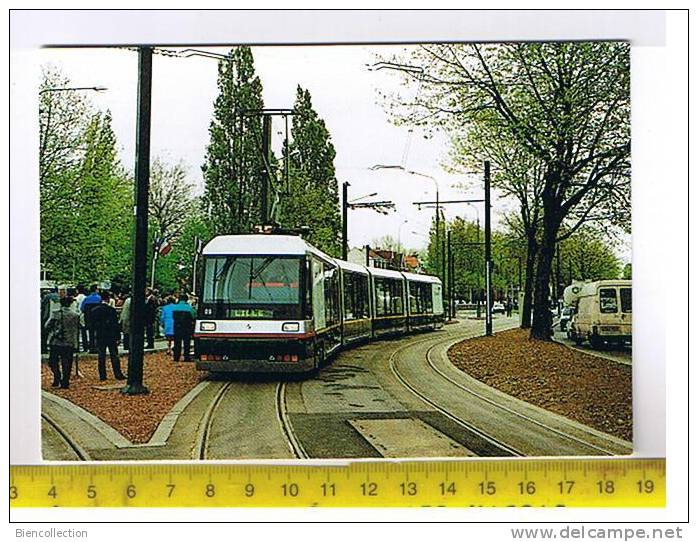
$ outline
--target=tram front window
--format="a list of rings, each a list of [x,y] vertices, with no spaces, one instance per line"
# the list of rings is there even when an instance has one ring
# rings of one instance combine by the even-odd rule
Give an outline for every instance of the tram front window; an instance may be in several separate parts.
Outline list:
[[[202,316],[215,318],[244,319],[301,319],[301,310],[300,279],[301,275],[302,259],[297,257],[263,256],[215,256],[206,258],[201,302]]]

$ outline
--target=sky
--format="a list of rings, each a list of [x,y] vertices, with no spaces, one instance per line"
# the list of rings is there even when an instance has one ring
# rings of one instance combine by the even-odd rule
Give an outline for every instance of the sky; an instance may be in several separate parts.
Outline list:
[[[418,129],[411,135],[407,127],[395,126],[381,103],[379,93],[403,92],[407,95],[417,90],[404,88],[397,73],[390,70],[371,71],[367,68],[380,57],[406,50],[405,46],[269,46],[252,48],[256,71],[262,82],[265,108],[292,108],[297,84],[310,90],[314,107],[329,129],[336,152],[335,166],[338,183],[350,182],[349,199],[353,200],[376,191],[376,196],[361,201],[389,200],[395,203],[395,211],[386,215],[370,210],[349,210],[348,233],[350,246],[362,246],[388,234],[409,248],[425,248],[433,209],[419,209],[412,202],[435,199],[435,182],[428,177],[411,175],[398,170],[369,170],[375,164],[396,165],[437,179],[441,200],[483,198],[482,175],[449,173],[444,167],[448,162],[449,140],[443,133],[427,139]],[[153,58],[151,156],[171,162],[183,162],[196,189],[203,192],[202,167],[209,138],[208,131],[217,92],[217,61],[203,57],[175,58],[156,54]],[[44,49],[40,51],[41,63],[53,65],[71,80],[71,86],[105,86],[107,91],[88,93],[95,108],[111,110],[122,163],[132,171],[135,159],[137,64],[137,52],[125,49]],[[452,204],[443,207],[446,218],[463,217],[469,220],[484,219],[482,205]],[[493,195],[493,225],[498,226],[504,213],[515,209],[514,203]],[[280,118],[273,124],[274,144],[279,154],[283,124]],[[212,52],[225,53],[227,48],[206,48]]]

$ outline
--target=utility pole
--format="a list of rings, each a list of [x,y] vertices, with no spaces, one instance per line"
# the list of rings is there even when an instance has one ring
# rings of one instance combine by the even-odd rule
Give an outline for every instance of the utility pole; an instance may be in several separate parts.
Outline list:
[[[370,247],[368,244],[364,246],[365,258],[365,266],[368,267],[370,266]]]
[[[442,207],[447,204],[459,204],[464,203],[469,204],[478,203],[482,203],[486,201],[485,199],[464,199],[462,200],[452,200],[440,201],[440,206]],[[435,251],[438,263],[438,256],[440,251],[442,254],[442,261],[445,261],[445,247],[446,245],[445,238],[440,246],[439,239],[437,236]],[[450,279],[450,285],[447,281],[444,273],[442,282],[444,294],[448,295],[449,288],[453,289],[454,281]],[[477,308],[477,317],[480,318],[481,313],[480,300],[481,294],[480,290],[479,275],[478,275]],[[437,202],[433,201],[417,201],[412,203],[418,207],[436,204]],[[478,216],[478,243],[465,243],[468,245],[481,245],[480,241],[479,218]],[[453,276],[455,272],[455,263],[452,261],[448,272]],[[437,262],[436,271],[438,277],[440,267]],[[487,192],[485,197],[489,198],[489,193]],[[489,226],[486,222],[486,228]],[[487,239],[487,230],[486,232],[486,241]]]
[[[264,113],[262,116],[263,123],[262,130],[262,151],[264,166],[264,178],[262,179],[260,195],[261,199],[261,223],[263,227],[269,223],[269,196],[271,181],[270,160],[271,136],[271,115]]]
[[[135,224],[132,275],[132,293],[130,317],[130,346],[128,362],[128,374],[127,385],[120,391],[128,395],[140,395],[150,392],[143,384],[144,323],[145,295],[147,276],[148,203],[149,183],[152,74],[152,49],[148,47],[139,47],[138,72],[137,123],[135,175],[136,179],[134,191],[135,210]]]
[[[485,270],[486,304],[486,336],[490,336],[493,334],[492,325],[492,279],[491,275],[492,271],[491,240],[491,225],[490,180],[490,162],[485,160],[484,164],[485,172],[484,186],[485,212],[485,260],[486,266]]]
[[[444,216],[440,217],[443,219],[444,234],[441,238],[441,243],[440,247],[441,253],[441,275],[442,281],[447,287],[447,273],[446,250],[446,235],[447,223]]]
[[[455,302],[454,285],[454,266],[450,228],[447,233],[447,255],[448,285],[449,309],[449,318],[451,319],[455,318],[455,307],[454,300]]]
[[[440,214],[439,193],[438,186],[437,184],[436,195],[436,210],[435,208],[436,215],[435,219],[436,231],[435,256],[435,268],[438,277],[440,274],[440,270],[442,266],[442,262],[440,262],[439,254],[440,248]],[[441,274],[442,284],[444,283],[444,279],[443,274]]]
[[[349,182],[344,181],[342,185],[342,259],[347,262],[348,252],[348,224],[347,220],[348,216],[348,192]]]

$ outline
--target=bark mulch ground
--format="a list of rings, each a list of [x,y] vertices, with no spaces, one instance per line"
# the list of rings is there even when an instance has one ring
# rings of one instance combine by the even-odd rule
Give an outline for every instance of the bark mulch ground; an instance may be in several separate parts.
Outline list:
[[[529,340],[527,330],[516,329],[497,333],[493,336],[467,340],[452,346],[448,351],[449,358],[455,366],[477,379],[505,393],[623,439],[632,440],[632,367],[573,350],[561,344]]]
[[[113,376],[109,359],[107,359],[108,380],[100,382],[98,378],[96,359],[92,357],[79,359],[79,368],[82,378],[75,377],[75,367],[71,377],[70,388],[66,390],[51,387],[52,375],[46,363],[42,363],[42,388],[76,404],[100,418],[113,427],[134,443],[144,443],[148,441],[163,418],[181,398],[204,378],[206,374],[197,372],[192,362],[182,362],[176,363],[164,352],[155,352],[144,355],[144,382],[150,391],[148,395],[134,396],[122,395],[119,391],[126,381],[116,381]],[[127,355],[121,354],[122,371],[126,372],[127,364]]]

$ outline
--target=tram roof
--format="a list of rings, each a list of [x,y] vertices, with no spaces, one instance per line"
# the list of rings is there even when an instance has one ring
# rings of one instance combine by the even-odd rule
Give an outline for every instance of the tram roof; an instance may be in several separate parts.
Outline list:
[[[432,275],[422,274],[415,273],[403,272],[404,277],[408,279],[409,281],[418,282],[434,283],[441,284],[441,280],[437,277]]]
[[[324,259],[332,260],[331,258],[308,243],[298,236],[265,234],[248,234],[246,235],[225,235],[217,236],[207,243],[202,252],[205,255],[242,255],[303,256],[312,253]]]
[[[368,269],[362,265],[337,259],[335,259],[336,264],[341,268],[348,271],[366,275],[370,274],[369,273]]]
[[[399,279],[403,280],[404,278],[402,273],[398,271],[374,267],[370,267],[369,270],[370,274],[374,276],[381,277]]]

